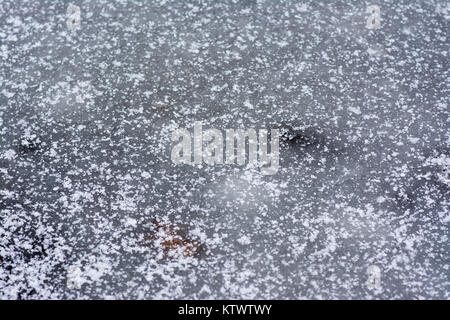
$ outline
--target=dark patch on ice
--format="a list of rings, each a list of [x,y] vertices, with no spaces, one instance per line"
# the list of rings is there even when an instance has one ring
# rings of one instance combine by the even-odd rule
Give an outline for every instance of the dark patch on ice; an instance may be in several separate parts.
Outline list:
[[[21,153],[23,154],[30,153],[35,151],[40,150],[43,144],[40,137],[36,135],[31,135],[27,136],[21,137],[18,148]]]

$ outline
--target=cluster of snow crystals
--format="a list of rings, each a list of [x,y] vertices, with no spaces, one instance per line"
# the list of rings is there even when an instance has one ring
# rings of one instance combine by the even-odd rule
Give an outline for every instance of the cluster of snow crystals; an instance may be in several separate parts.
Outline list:
[[[206,1],[128,0],[36,1],[1,0],[0,5],[0,299],[137,299],[271,299],[448,299],[450,282],[448,269],[450,206],[449,165],[449,4],[447,0],[413,1],[408,0],[362,1],[290,0]],[[201,121],[204,129],[280,129],[279,171],[265,177],[254,164],[176,165],[171,161],[173,131],[185,127],[192,135],[194,122]],[[378,5],[382,17],[378,28],[367,28],[367,6]],[[80,7],[80,28],[68,29],[67,10],[70,3]]]

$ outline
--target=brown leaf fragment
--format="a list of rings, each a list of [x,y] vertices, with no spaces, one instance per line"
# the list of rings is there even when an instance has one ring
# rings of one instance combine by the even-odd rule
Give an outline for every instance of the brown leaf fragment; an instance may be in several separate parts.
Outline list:
[[[189,238],[185,233],[180,230],[181,229],[179,225],[172,224],[155,220],[152,223],[152,228],[153,230],[152,235],[144,237],[143,241],[145,243],[162,249],[165,255],[171,257],[192,257],[197,255],[201,252],[203,248],[201,244],[194,240]]]

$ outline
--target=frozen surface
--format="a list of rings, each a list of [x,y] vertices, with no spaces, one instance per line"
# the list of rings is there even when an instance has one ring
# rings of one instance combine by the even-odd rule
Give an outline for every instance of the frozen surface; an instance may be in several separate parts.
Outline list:
[[[450,6],[448,1],[222,1],[72,1],[81,8],[81,29],[72,32],[66,24],[69,1],[30,1],[4,0],[0,2],[0,299],[75,298],[282,298],[427,298],[449,299],[450,152],[449,115],[449,30]],[[205,128],[281,128],[288,137],[280,147],[280,172],[266,177],[248,166],[175,166],[170,160],[172,130],[182,126],[192,130],[194,120],[202,120]],[[381,29],[366,29],[366,6],[376,3],[381,9]],[[379,287],[367,285],[369,269],[380,271]]]

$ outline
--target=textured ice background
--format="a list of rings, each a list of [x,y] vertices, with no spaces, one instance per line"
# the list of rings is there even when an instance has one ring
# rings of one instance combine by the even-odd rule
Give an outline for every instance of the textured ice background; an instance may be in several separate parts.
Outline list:
[[[268,1],[29,1],[5,0],[0,2],[0,299],[75,298],[272,298],[345,299],[350,298],[449,299],[449,167],[449,30],[450,6],[448,1]],[[275,176],[262,176],[252,168],[233,166],[175,166],[170,162],[171,132],[178,127],[192,128],[194,120],[202,120],[205,128],[283,128],[307,141],[284,142],[281,147],[280,170]],[[166,255],[156,241],[150,245],[142,239],[157,236],[153,220],[181,229],[185,237],[201,244],[203,251],[196,256]],[[70,2],[81,7],[81,30],[68,31],[66,10]],[[381,7],[381,30],[366,29],[366,6],[373,4]],[[375,265],[381,270],[381,287],[375,291],[366,286],[368,267]]]

